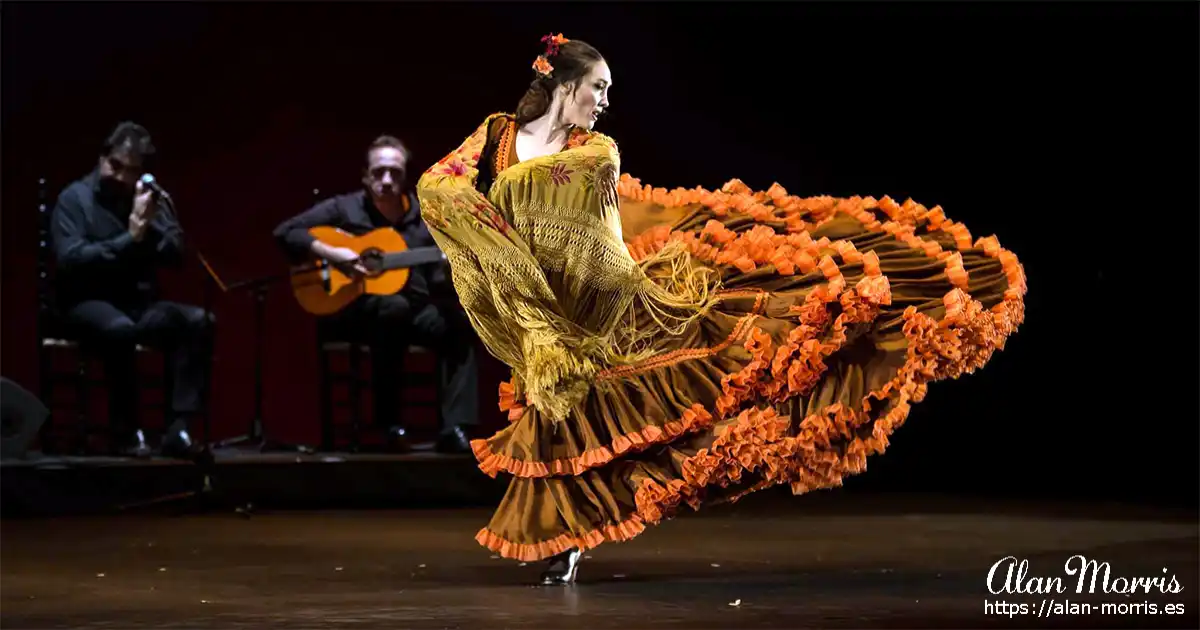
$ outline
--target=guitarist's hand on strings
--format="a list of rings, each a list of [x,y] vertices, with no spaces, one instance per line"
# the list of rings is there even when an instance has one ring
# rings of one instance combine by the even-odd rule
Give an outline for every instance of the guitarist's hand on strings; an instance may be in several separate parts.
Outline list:
[[[327,260],[344,273],[353,276],[362,276],[367,274],[367,270],[360,262],[358,253],[350,249],[342,247],[331,247],[319,241],[315,241],[311,248],[316,255]]]

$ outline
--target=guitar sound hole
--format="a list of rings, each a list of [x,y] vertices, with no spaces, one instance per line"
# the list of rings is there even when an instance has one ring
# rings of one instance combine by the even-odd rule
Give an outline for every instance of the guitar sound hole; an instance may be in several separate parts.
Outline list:
[[[382,269],[382,253],[376,249],[368,249],[360,253],[359,261],[366,270],[369,275],[378,275]]]

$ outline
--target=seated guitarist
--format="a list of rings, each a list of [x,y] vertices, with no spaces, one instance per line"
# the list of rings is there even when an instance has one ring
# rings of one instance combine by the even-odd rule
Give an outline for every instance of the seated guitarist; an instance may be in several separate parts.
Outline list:
[[[442,389],[441,407],[443,424],[437,447],[440,452],[470,452],[469,438],[465,430],[478,422],[478,374],[474,331],[458,303],[445,263],[412,267],[406,287],[394,295],[364,295],[336,314],[319,318],[318,325],[323,338],[364,342],[371,345],[375,424],[387,432],[389,445],[393,450],[406,450],[409,446],[405,427],[400,423],[397,395],[401,383],[400,364],[409,344],[415,341],[437,353]],[[406,188],[408,151],[397,138],[382,135],[369,146],[362,190],[329,198],[300,214],[283,222],[274,231],[274,238],[293,262],[300,263],[317,256],[341,265],[353,266],[358,255],[350,249],[329,246],[309,234],[310,227],[331,226],[357,236],[388,226],[399,232],[410,248],[436,246],[421,217],[416,194]]]

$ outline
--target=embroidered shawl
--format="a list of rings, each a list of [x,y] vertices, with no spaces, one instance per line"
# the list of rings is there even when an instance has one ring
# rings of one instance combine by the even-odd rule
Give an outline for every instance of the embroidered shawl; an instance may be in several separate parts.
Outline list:
[[[622,241],[617,194],[619,155],[615,142],[604,134],[576,131],[563,151],[518,163],[499,172],[486,195],[475,188],[482,167],[479,163],[492,122],[503,113],[489,117],[454,151],[425,172],[416,185],[423,216],[437,242],[450,261],[456,291],[475,328],[490,352],[513,368],[514,380],[522,385],[527,401],[557,420],[566,417],[570,406],[586,395],[590,377],[619,356],[619,321],[647,280]]]

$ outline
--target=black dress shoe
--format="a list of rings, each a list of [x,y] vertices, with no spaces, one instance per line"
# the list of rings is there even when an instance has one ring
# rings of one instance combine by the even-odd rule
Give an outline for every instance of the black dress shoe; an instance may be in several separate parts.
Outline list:
[[[452,454],[466,454],[472,451],[469,438],[461,427],[455,426],[440,436],[436,446],[437,452]]]
[[[385,433],[386,450],[390,452],[406,453],[411,450],[411,446],[406,429],[404,427],[396,425],[388,428]]]
[[[149,458],[152,454],[152,450],[145,441],[144,432],[138,429],[130,440],[116,449],[116,455],[142,458]]]
[[[187,417],[179,417],[169,425],[164,433],[160,446],[160,453],[166,457],[182,459],[193,459],[204,450],[203,445],[195,443],[188,432],[189,423]]]
[[[168,457],[182,459],[192,459],[198,454],[200,450],[196,444],[192,441],[188,432],[184,429],[177,429],[179,430],[170,431],[164,435],[160,450],[162,455]]]
[[[578,549],[573,549],[553,557],[549,561],[549,568],[541,575],[541,584],[545,586],[563,586],[570,585],[575,582],[578,570],[578,564],[582,557],[582,551]]]

